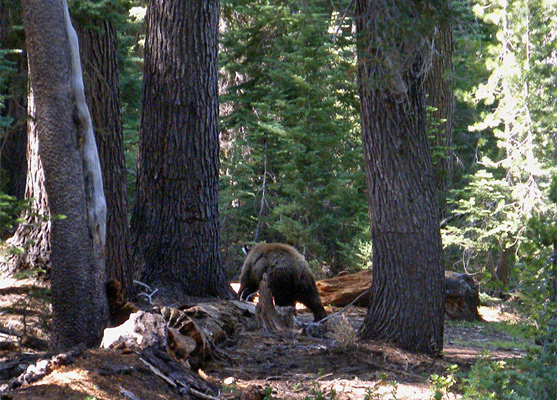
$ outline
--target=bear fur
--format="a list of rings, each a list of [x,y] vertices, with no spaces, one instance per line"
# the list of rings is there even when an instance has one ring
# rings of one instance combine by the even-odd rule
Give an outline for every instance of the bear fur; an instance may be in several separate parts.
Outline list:
[[[240,288],[239,293],[241,298],[246,298],[258,291],[264,273],[268,274],[268,285],[277,306],[294,306],[298,301],[312,311],[315,321],[319,321],[327,316],[317,290],[315,279],[304,257],[295,249],[291,246],[279,243],[259,243],[249,250],[243,264],[240,276]]]

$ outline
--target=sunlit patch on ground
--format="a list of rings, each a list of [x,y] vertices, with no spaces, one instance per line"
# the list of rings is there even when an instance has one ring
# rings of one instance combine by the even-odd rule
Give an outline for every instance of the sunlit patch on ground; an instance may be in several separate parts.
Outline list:
[[[492,307],[480,306],[479,308],[479,312],[483,319],[488,322],[522,322],[523,318],[518,314],[506,311],[505,311],[501,305],[491,306]]]

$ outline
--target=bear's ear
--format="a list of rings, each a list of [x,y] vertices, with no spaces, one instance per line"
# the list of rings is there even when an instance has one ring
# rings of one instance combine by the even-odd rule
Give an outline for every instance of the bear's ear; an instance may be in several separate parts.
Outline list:
[[[252,246],[248,244],[244,244],[242,249],[244,253],[245,254],[247,255],[252,247]]]

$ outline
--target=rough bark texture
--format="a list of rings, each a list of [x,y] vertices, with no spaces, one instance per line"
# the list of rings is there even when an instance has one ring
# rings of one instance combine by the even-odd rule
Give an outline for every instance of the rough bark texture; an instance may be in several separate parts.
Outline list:
[[[127,296],[132,287],[133,272],[127,211],[126,171],[124,153],[124,141],[120,108],[117,43],[117,36],[112,20],[96,20],[82,21],[83,26],[76,26],[79,38],[84,77],[86,84],[87,101],[90,109],[102,171],[104,190],[107,206],[106,269],[107,279],[116,279],[122,284],[122,295]]]
[[[39,156],[39,142],[37,121],[29,117],[27,127],[28,132],[27,149],[27,170],[25,199],[31,200],[30,211],[23,214],[23,222],[19,224],[15,234],[6,242],[9,246],[21,249],[22,253],[12,255],[4,267],[5,272],[12,273],[18,269],[39,268],[50,272],[50,246],[51,226],[49,200],[46,194],[44,172],[41,160]],[[28,116],[35,116],[35,106],[30,92],[28,99]]]
[[[451,156],[451,149],[453,142],[453,134],[455,103],[452,88],[454,69],[452,58],[454,51],[454,42],[451,22],[447,19],[440,22],[433,36],[433,54],[431,67],[425,81],[425,86],[427,94],[427,105],[436,109],[430,116],[432,121],[441,121],[436,129],[432,144],[436,151],[443,151],[434,160],[434,169],[438,191],[444,196],[451,187],[453,172],[453,160]]]
[[[364,147],[373,250],[373,278],[369,310],[361,331],[362,338],[390,341],[405,349],[437,355],[443,347],[444,297],[444,282],[437,196],[426,129],[425,91],[423,87],[424,60],[420,40],[416,40],[416,31],[412,35],[397,31],[402,18],[399,13],[403,10],[406,24],[416,22],[411,3],[395,7],[393,1],[357,0],[357,27],[360,37],[358,53],[362,126],[362,139]],[[385,28],[391,30],[396,37],[375,34]]]
[[[51,215],[65,217],[52,220],[51,245],[51,276],[54,332],[53,348],[70,348],[81,343],[91,346],[99,343],[107,310],[104,286],[104,268],[96,263],[93,253],[93,241],[88,222],[82,154],[79,148],[81,142],[77,134],[75,98],[71,80],[72,74],[70,47],[64,17],[65,2],[58,0],[23,0],[22,5],[28,55],[31,94],[29,102],[30,119],[36,122],[39,141],[39,155],[44,169],[45,185],[49,200]]]
[[[131,223],[134,251],[142,279],[160,289],[161,297],[178,298],[184,295],[229,297],[229,290],[221,264],[218,207],[218,173],[219,163],[217,69],[218,0],[196,1],[176,0],[172,1],[152,0],[148,4],[142,117],[139,144],[136,200]]]

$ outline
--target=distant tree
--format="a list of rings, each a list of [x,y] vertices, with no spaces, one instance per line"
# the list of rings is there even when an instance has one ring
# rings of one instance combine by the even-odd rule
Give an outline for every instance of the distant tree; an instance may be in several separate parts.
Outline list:
[[[87,99],[91,112],[92,121],[103,174],[103,184],[107,207],[107,218],[106,257],[107,279],[114,278],[121,282],[123,293],[128,293],[132,286],[133,271],[128,216],[126,172],[121,110],[118,53],[118,41],[116,29],[116,21],[121,11],[111,3],[102,7],[92,8],[85,3],[78,2],[72,12],[77,22],[76,27],[79,39]]]
[[[441,215],[446,216],[445,199],[452,183],[454,157],[452,155],[455,102],[452,85],[454,78],[454,66],[453,61],[454,47],[453,30],[450,15],[442,15],[432,35],[432,50],[431,65],[425,80],[426,104],[430,109],[428,116],[428,128],[432,149],[432,156],[437,187],[440,197]]]
[[[147,26],[145,53],[143,104],[139,143],[136,198],[131,223],[135,256],[139,264],[141,279],[156,286],[162,296],[178,299],[185,295],[229,297],[229,290],[221,263],[218,200],[219,156],[218,125],[217,56],[218,41],[219,1],[151,0],[148,5],[146,18]]]
[[[444,302],[444,276],[437,195],[426,129],[426,110],[424,82],[427,62],[427,26],[422,21],[433,13],[428,3],[400,2],[384,0],[357,0],[356,5],[362,132],[368,188],[368,198],[373,248],[373,279],[369,310],[360,332],[363,339],[385,340],[409,350],[438,355],[443,346]]]
[[[44,173],[44,182],[51,213],[51,241],[52,245],[51,266],[51,277],[54,335],[52,344],[55,349],[67,349],[82,343],[91,346],[99,343],[107,310],[105,289],[104,250],[106,207],[103,194],[100,168],[84,92],[76,33],[71,24],[66,2],[58,0],[23,0],[22,5],[29,65],[30,92],[28,101],[29,107],[30,129],[36,129],[38,150]],[[30,174],[37,172],[31,169]]]

